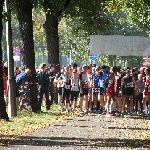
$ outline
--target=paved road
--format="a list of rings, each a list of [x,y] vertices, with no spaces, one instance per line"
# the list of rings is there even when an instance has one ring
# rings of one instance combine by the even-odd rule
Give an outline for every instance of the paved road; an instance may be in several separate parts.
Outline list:
[[[41,129],[37,132],[36,132],[29,136],[21,137],[21,139],[14,142],[7,142],[4,147],[0,147],[0,150],[4,150],[8,149],[13,150],[85,150],[83,149],[90,150],[108,150],[106,149],[113,150],[123,150],[123,149],[127,150],[131,149],[142,150],[142,149],[146,150],[150,150],[150,120],[141,119],[137,118],[121,118],[104,116],[98,115],[90,116],[68,118],[60,122],[55,124],[44,129]],[[142,139],[147,138],[147,141]]]

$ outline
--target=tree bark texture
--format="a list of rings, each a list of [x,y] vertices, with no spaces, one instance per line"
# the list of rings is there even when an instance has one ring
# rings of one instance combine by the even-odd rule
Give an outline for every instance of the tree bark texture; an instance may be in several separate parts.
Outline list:
[[[4,85],[3,80],[3,75],[2,60],[2,51],[3,53],[2,48],[2,46],[1,42],[2,38],[2,32],[3,28],[2,21],[2,16],[3,8],[4,0],[0,0],[0,119],[2,119],[9,120],[8,115],[6,111],[6,106],[4,98],[4,92],[3,83]]]
[[[46,20],[44,25],[46,36],[47,47],[48,55],[48,61],[49,65],[54,64],[56,66],[55,69],[55,73],[58,73],[60,70],[59,53],[59,45],[58,28],[58,13],[53,14],[47,13],[46,16]],[[57,90],[54,94],[54,99],[55,103],[58,103],[58,92]]]
[[[37,86],[35,83],[37,82],[36,78],[35,65],[35,56],[34,47],[33,32],[33,28],[32,13],[33,5],[30,0],[16,0],[17,17],[19,22],[19,26],[21,39],[20,43],[21,61],[23,66],[30,69],[31,70],[32,80],[31,80],[33,84],[30,84],[30,91],[33,91],[31,92],[30,93],[30,100],[33,113],[34,112],[38,111],[37,108],[37,92],[38,94]]]
[[[47,13],[46,16],[46,20],[44,26],[46,34],[47,49],[48,51],[48,61],[49,65],[52,64],[56,65],[56,72],[58,72],[60,68],[59,57],[59,44],[58,29],[58,13],[51,13],[53,14]]]

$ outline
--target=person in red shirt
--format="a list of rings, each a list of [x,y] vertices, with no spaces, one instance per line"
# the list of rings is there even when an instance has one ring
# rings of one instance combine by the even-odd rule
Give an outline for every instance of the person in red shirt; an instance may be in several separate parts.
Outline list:
[[[7,66],[7,62],[3,63],[5,62],[2,62],[3,72],[3,81],[4,95],[6,105],[8,105],[8,88],[7,81],[8,83],[7,76],[7,71],[6,70]]]
[[[114,74],[115,78],[115,83],[114,87],[115,95],[116,107],[117,109],[116,116],[119,116],[121,112],[122,110],[123,112],[122,107],[122,103],[123,95],[121,95],[121,81],[123,77],[122,73],[121,75],[121,70],[119,69],[122,69],[118,66],[119,67],[114,66],[113,69]]]
[[[106,108],[107,106],[106,110],[107,108],[107,114],[112,113],[113,109],[113,105],[112,104],[114,103],[115,99],[114,100],[115,96],[114,86],[115,82],[115,77],[113,72],[111,72],[109,76],[106,80],[106,81],[108,85],[108,87],[106,89],[107,102],[106,106],[107,104]]]
[[[148,105],[149,115],[150,113],[150,68],[148,68],[144,71],[146,72],[145,83],[144,97],[144,101],[143,101],[145,113],[147,114],[146,100],[147,102],[148,100]]]

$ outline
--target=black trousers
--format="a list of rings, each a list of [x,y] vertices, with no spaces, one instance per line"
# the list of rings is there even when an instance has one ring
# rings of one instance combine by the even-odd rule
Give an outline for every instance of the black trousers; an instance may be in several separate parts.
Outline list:
[[[77,101],[78,95],[79,95],[79,91],[71,91],[71,101],[75,101],[73,100]]]
[[[41,106],[43,95],[44,94],[45,94],[46,102],[46,109],[49,110],[50,109],[50,105],[49,94],[49,87],[47,86],[42,86],[40,85],[38,89],[38,110],[41,111]]]
[[[142,104],[143,97],[143,93],[139,93],[136,97],[136,105],[135,109],[137,113],[138,109],[138,100],[140,103],[141,112],[143,112],[143,102]]]
[[[70,102],[70,98],[69,100],[71,93],[71,89],[65,89],[64,87],[63,92],[61,103],[64,103],[66,99],[66,103],[69,103]]]

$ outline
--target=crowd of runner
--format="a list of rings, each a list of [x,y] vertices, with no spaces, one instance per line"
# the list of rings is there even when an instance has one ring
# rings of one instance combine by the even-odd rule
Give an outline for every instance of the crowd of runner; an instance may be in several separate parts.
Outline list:
[[[41,107],[43,96],[44,94],[46,105],[46,111],[49,111],[54,101],[54,92],[58,90],[58,102],[60,107],[60,111],[69,113],[71,111],[78,111],[82,114],[93,113],[97,113],[113,115],[119,116],[130,115],[140,115],[144,114],[149,115],[150,113],[150,68],[147,67],[138,69],[139,68],[122,68],[118,66],[111,67],[103,65],[104,66],[88,65],[83,65],[82,67],[78,67],[76,63],[70,65],[64,66],[58,74],[54,75],[55,67],[56,66],[52,65],[47,68],[46,64],[42,63],[39,67],[36,67],[36,74],[38,86],[38,108],[41,112]],[[19,109],[19,101],[20,93],[19,91],[20,87],[28,83],[30,76],[30,70],[21,68],[15,67],[16,91],[16,97],[17,109]],[[7,96],[7,75],[5,63],[3,63],[3,78],[4,84],[5,98],[6,104],[8,103]]]

